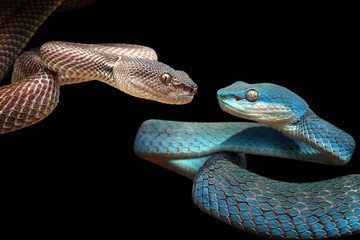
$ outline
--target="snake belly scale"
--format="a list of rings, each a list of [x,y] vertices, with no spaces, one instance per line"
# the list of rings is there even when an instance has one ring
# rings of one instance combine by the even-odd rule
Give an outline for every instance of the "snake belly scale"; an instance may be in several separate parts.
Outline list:
[[[206,123],[194,122],[182,122],[159,120],[148,120],[141,125],[135,140],[134,151],[139,156],[194,180],[192,196],[194,203],[204,212],[232,226],[260,236],[276,239],[328,239],[357,234],[360,232],[360,175],[354,174],[312,183],[290,183],[267,178],[246,170],[245,154],[258,154],[335,165],[345,165],[350,159],[355,147],[355,141],[350,135],[315,115],[304,100],[286,88],[272,84],[249,84],[242,82],[237,82],[218,91],[217,97],[222,110],[239,117],[254,120],[261,123],[247,122],[210,122]]]

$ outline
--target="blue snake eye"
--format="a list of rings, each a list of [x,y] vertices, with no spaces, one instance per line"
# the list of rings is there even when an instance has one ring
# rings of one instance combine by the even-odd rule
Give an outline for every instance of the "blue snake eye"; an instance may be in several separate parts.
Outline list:
[[[259,93],[254,89],[249,89],[251,90],[247,91],[246,96],[247,101],[251,102],[255,102],[258,98],[259,97]]]

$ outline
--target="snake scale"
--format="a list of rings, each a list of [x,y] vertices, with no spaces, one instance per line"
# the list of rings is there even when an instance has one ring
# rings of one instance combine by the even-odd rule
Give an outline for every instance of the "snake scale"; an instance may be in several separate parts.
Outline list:
[[[360,233],[359,175],[350,175],[313,183],[288,183],[269,179],[246,170],[245,153],[267,155],[335,165],[345,165],[350,159],[356,145],[351,136],[316,116],[308,107],[305,101],[285,88],[271,84],[251,85],[239,82],[217,92],[221,109],[239,117],[258,121],[262,123],[215,123],[181,122],[151,120],[144,122],[137,134],[134,147],[137,155],[181,174],[193,180],[193,200],[200,209],[214,217],[235,227],[260,236],[277,239],[328,239]],[[173,104],[185,104],[191,101],[198,88],[185,72],[176,70],[158,61],[155,51],[147,47],[129,44],[80,44],[54,41],[45,44],[39,49],[19,54],[45,19],[55,10],[66,9],[66,3],[74,3],[70,8],[77,8],[93,1],[29,0],[1,0],[0,5],[0,80],[4,77],[16,59],[11,84],[0,87],[0,133],[10,132],[34,124],[49,115],[58,104],[61,85],[97,80],[104,82],[124,92],[137,97]]]
[[[303,160],[318,163],[336,165],[344,165],[351,159],[355,146],[354,139],[348,134],[315,115],[304,100],[286,88],[273,84],[248,84],[244,82],[237,82],[218,91],[217,97],[221,108],[232,115],[259,122],[232,122],[218,123],[182,122],[158,120],[149,120],[143,123],[138,132],[135,140],[134,149],[138,156],[174,171],[194,180],[192,196],[195,203],[202,211],[228,224],[254,234],[269,238],[280,239],[328,239],[360,233],[360,178],[358,174],[344,176],[333,179],[310,183],[290,183],[270,179],[246,170],[246,162],[244,153]]]
[[[185,104],[191,101],[198,87],[185,72],[176,70],[165,64],[157,61],[156,51],[144,46],[129,44],[84,44],[53,41],[43,44],[39,51],[29,51],[24,53],[16,59],[12,76],[12,83],[0,88],[0,134],[20,129],[40,121],[51,113],[56,106],[59,100],[60,85],[78,83],[93,80],[98,80],[108,84],[124,92],[137,97],[169,104]],[[20,0],[18,1],[2,1],[0,7],[2,14],[0,20],[0,34],[1,40],[0,47],[0,79],[5,75],[14,61],[36,30],[52,11],[65,1],[46,1]],[[26,21],[29,17],[33,21]]]

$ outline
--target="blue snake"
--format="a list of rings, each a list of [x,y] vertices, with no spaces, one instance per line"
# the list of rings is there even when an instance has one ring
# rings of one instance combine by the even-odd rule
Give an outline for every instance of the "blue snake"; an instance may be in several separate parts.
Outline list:
[[[217,96],[220,106],[224,111],[236,116],[257,122],[229,122],[225,123],[211,122],[206,123],[194,122],[180,122],[160,120],[149,120],[143,123],[138,131],[134,146],[135,153],[140,157],[172,170],[193,180],[193,201],[202,211],[236,228],[264,237],[276,239],[328,239],[357,234],[360,232],[360,175],[356,174],[310,183],[290,183],[267,178],[246,170],[245,154],[256,154],[308,161],[318,163],[336,165],[344,165],[351,159],[355,146],[355,140],[348,134],[317,116],[303,99],[286,88],[269,83],[255,84],[248,84],[244,82],[237,82],[218,91]]]

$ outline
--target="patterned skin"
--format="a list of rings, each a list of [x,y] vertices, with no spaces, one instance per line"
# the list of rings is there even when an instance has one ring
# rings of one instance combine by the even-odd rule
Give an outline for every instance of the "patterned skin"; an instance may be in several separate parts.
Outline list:
[[[126,44],[83,44],[63,42],[49,42],[42,45],[40,52],[32,51],[23,53],[15,62],[12,79],[12,84],[0,87],[0,134],[20,129],[40,121],[51,113],[59,101],[60,86],[94,80],[99,80],[133,96],[168,104],[186,104],[192,100],[198,87],[185,72],[176,70],[165,64],[157,61],[157,56],[154,50],[145,46]]]
[[[64,42],[49,42],[42,45],[39,51],[30,51],[18,56],[36,31],[47,17],[60,6],[63,11],[67,8],[73,9],[90,4],[95,0],[64,1],[60,0],[37,1],[33,0],[6,0],[0,2],[0,59],[0,82],[14,63],[12,83],[0,87],[0,134],[20,129],[40,121],[51,113],[59,101],[60,85],[78,83],[93,80],[98,80],[106,83],[126,93],[136,97],[168,104],[185,104],[191,101],[197,90],[197,86],[185,72],[176,70],[165,64],[157,61],[157,53],[149,47],[129,44],[84,44]]]
[[[265,155],[302,160],[325,164],[345,165],[350,159],[355,147],[355,142],[351,136],[315,115],[309,108],[306,102],[294,93],[285,88],[272,84],[249,84],[242,82],[238,82],[218,91],[218,99],[222,109],[236,116],[260,122],[261,123],[199,123],[150,120],[143,123],[138,132],[134,145],[135,153],[139,156],[183,175],[194,180],[193,191],[193,200],[201,210],[218,219],[237,228],[265,237],[277,239],[327,239],[360,233],[360,176],[356,174],[313,183],[291,183],[273,180],[253,173],[245,169],[246,163],[243,153]]]

